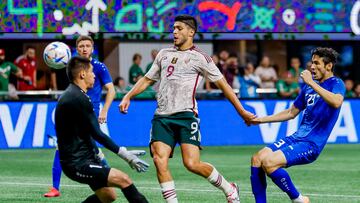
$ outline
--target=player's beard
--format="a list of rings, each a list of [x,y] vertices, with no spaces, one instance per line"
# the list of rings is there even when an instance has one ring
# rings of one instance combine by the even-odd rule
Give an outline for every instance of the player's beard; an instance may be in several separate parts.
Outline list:
[[[177,38],[176,42],[174,42],[174,45],[179,48],[187,41],[184,39]]]

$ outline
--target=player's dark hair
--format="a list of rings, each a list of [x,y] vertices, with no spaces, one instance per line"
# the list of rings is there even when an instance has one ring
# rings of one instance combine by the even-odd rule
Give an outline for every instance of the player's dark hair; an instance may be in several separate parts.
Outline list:
[[[326,47],[317,47],[311,51],[311,55],[313,56],[316,55],[322,58],[325,65],[332,63],[332,70],[334,69],[335,65],[337,62],[337,58],[339,55],[334,49]]]
[[[93,40],[90,36],[82,35],[78,37],[76,41],[76,48],[81,41],[86,41],[87,40],[91,41],[92,45],[94,45],[94,41]]]
[[[25,47],[25,50],[32,49],[36,50],[37,49],[33,46],[29,45]]]
[[[137,61],[137,58],[141,58],[140,59],[142,58],[141,54],[137,53],[136,52],[133,56],[132,60],[134,63],[136,59]]]
[[[188,15],[179,15],[175,17],[175,22],[177,21],[182,22],[189,26],[191,28],[196,32],[197,32],[197,23],[196,19],[192,16]]]
[[[69,79],[69,81],[73,82],[78,74],[81,70],[86,70],[91,67],[90,64],[91,61],[87,58],[80,56],[75,56],[71,58],[66,68],[66,72]]]

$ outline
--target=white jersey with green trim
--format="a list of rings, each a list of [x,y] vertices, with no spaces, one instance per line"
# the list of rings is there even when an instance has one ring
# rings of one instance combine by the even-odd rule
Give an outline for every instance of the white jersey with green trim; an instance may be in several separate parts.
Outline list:
[[[159,81],[159,89],[157,93],[157,103],[158,105],[155,114],[158,115],[169,115],[180,112],[192,111],[197,113],[198,109],[195,97],[196,90],[203,77],[205,77],[212,82],[220,80],[223,76],[218,68],[211,59],[211,57],[198,48],[194,46],[191,48],[184,51],[177,50],[175,47],[163,49],[159,52],[151,68],[145,76],[150,79],[155,81]]]

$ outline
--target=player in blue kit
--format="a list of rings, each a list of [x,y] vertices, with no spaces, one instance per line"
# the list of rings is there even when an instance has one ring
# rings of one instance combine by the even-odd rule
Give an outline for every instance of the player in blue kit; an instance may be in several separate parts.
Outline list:
[[[324,147],[331,132],[337,120],[344,97],[345,87],[342,80],[334,76],[334,67],[336,63],[338,54],[336,51],[330,48],[323,48],[319,47],[312,51],[312,65],[310,71],[306,70],[301,73],[301,77],[306,84],[290,108],[279,113],[265,117],[253,119],[250,123],[254,124],[286,121],[295,118],[301,111],[305,111],[300,126],[296,132],[290,136],[282,139],[260,150],[252,157],[251,164],[251,181],[253,194],[257,203],[266,203],[266,178],[265,174],[270,177],[275,184],[281,189],[288,194],[289,198],[295,203],[305,203],[310,202],[309,198],[301,195],[292,182],[289,175],[283,168],[290,167],[296,165],[308,164],[316,160]]]
[[[89,96],[99,123],[106,123],[107,117],[107,113],[115,95],[115,90],[112,81],[112,79],[106,66],[106,65],[97,60],[91,57],[94,49],[94,43],[93,39],[89,36],[79,36],[76,42],[76,48],[78,55],[82,56],[91,60],[91,64],[93,67],[93,71],[95,75],[95,82],[93,87],[87,91],[87,95]],[[59,153],[56,149],[53,165],[52,172],[53,185],[49,192],[44,194],[45,197],[55,197],[60,196],[59,190],[62,170],[60,164],[59,157]],[[100,104],[103,87],[107,91],[104,106],[100,112]],[[98,156],[101,160],[104,165],[108,165],[104,156],[100,149],[96,148]],[[137,155],[141,155],[145,154],[145,151],[139,150],[128,151]]]
[[[93,71],[95,75],[95,82],[93,88],[89,89],[87,94],[90,98],[94,108],[94,111],[97,117],[100,124],[105,123],[107,118],[107,113],[115,95],[115,91],[110,74],[106,66],[106,65],[95,59],[91,57],[94,47],[94,43],[91,37],[87,36],[81,36],[76,40],[76,45],[77,53],[81,56],[91,59],[91,63],[93,67]],[[107,91],[103,108],[102,108],[100,112],[100,103],[103,87]]]

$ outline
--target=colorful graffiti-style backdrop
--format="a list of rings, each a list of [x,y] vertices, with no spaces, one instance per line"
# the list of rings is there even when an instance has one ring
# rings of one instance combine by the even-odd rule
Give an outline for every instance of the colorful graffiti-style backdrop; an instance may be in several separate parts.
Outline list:
[[[358,27],[358,16],[360,8],[360,1],[324,0],[303,1],[283,0],[274,1],[258,0],[218,0],[207,1],[193,0],[182,1],[176,0],[138,0],[118,1],[84,0],[63,1],[55,0],[3,0],[0,6],[0,32],[36,32],[40,37],[43,33],[54,32],[70,35],[75,33],[86,34],[90,32],[171,32],[174,16],[181,14],[189,14],[194,16],[199,20],[199,32],[320,32],[355,32]]]

